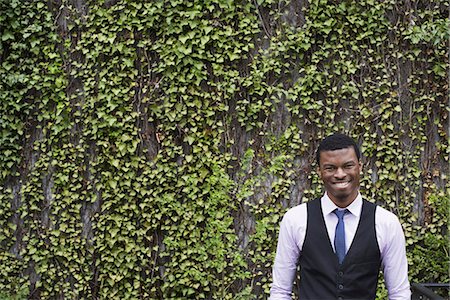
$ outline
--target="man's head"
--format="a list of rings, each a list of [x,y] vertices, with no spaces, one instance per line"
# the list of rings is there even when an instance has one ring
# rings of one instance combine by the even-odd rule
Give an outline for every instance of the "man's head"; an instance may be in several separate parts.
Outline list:
[[[324,184],[325,190],[330,198],[337,206],[344,207],[348,206],[358,196],[360,175],[362,168],[360,160],[360,150],[354,140],[347,136],[342,134],[334,134],[324,139],[320,144],[317,150],[316,156],[318,167],[318,172]]]

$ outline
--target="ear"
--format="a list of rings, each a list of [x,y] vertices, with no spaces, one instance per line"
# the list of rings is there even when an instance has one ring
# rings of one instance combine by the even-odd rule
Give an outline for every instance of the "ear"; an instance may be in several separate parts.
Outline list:
[[[359,165],[359,173],[362,173],[363,169],[363,164],[361,160],[360,159],[358,163]]]
[[[316,167],[316,171],[318,174],[320,179],[322,179],[322,175],[321,171],[320,166],[318,166]]]

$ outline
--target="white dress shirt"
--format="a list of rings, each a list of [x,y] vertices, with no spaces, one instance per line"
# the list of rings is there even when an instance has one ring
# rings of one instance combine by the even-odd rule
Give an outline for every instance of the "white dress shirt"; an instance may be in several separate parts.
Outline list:
[[[375,216],[375,226],[377,239],[381,256],[381,267],[384,273],[385,282],[390,300],[410,300],[411,295],[408,274],[404,233],[397,217],[392,213],[377,205]],[[297,263],[300,256],[305,238],[307,223],[307,205],[303,203],[287,211],[281,222],[276,255],[273,270],[273,281],[270,293],[270,300],[291,299],[292,287],[297,271]],[[349,212],[344,215],[345,229],[346,251],[350,248],[357,229],[362,208],[362,198],[359,193],[357,197],[347,208]],[[325,193],[321,199],[322,211],[330,241],[334,241],[335,230],[338,220],[337,216],[333,212],[337,207]],[[330,242],[331,246],[334,250],[334,243]]]

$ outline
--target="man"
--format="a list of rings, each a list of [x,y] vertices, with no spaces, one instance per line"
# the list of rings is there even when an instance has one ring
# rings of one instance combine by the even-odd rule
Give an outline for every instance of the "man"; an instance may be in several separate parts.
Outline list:
[[[360,151],[354,140],[344,134],[335,134],[325,138],[320,144],[316,152],[317,170],[324,185],[325,191],[323,197],[292,208],[286,213],[281,222],[277,250],[273,271],[273,280],[270,299],[291,299],[292,286],[299,265],[300,273],[299,296],[300,300],[311,299],[317,300],[336,299],[375,299],[379,270],[383,269],[389,300],[410,299],[410,293],[404,235],[397,217],[390,212],[363,199],[359,192],[360,175],[362,168]]]

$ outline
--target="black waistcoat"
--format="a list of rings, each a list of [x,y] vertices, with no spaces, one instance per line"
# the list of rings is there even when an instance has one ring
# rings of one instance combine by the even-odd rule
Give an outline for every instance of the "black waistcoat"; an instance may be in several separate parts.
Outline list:
[[[299,261],[300,267],[300,275],[299,298],[303,300],[309,299],[314,300],[341,299],[375,299],[381,259],[375,229],[375,213],[376,205],[364,200],[362,207],[361,216],[355,236],[342,264],[340,265],[331,245],[322,212],[320,198],[307,203],[307,227],[305,239]]]

